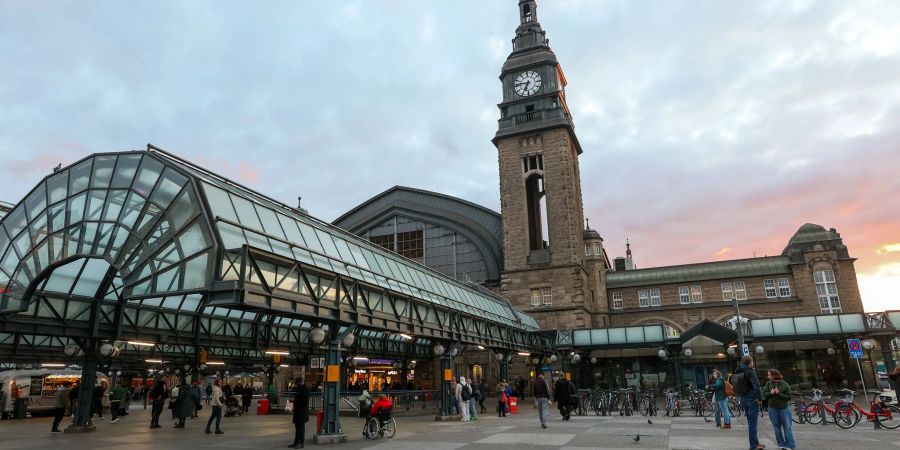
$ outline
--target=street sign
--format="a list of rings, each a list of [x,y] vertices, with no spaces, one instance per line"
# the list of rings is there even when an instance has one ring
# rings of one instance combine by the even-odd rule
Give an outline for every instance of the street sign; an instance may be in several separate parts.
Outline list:
[[[743,344],[742,347],[742,356],[749,355],[750,351],[749,350],[749,345],[747,344]]]
[[[863,350],[860,339],[847,339],[847,343],[850,355],[851,358],[856,359],[863,359]]]

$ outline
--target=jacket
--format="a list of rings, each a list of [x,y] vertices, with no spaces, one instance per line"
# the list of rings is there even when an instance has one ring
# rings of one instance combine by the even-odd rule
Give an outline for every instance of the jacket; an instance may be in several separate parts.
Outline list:
[[[223,393],[221,387],[217,386],[213,386],[211,390],[211,406],[216,407],[214,406],[222,407],[223,405],[222,401]]]
[[[571,403],[573,393],[575,393],[574,386],[570,383],[564,378],[560,378],[554,393],[555,401],[563,405],[567,405]]]
[[[716,401],[721,401],[726,399],[724,379],[724,376],[720,376],[716,381],[711,387],[714,393]]]
[[[55,403],[54,408],[61,409],[65,410],[69,409],[70,404],[69,391],[66,389],[61,389],[57,391],[55,399]]]
[[[150,398],[154,400],[161,400],[165,398],[167,393],[167,387],[164,381],[160,380],[155,382],[152,387],[150,391]]]
[[[549,385],[546,378],[539,377],[535,379],[533,391],[534,398],[550,398],[551,394]]]
[[[293,424],[306,424],[309,420],[309,391],[305,384],[299,386],[295,386],[293,404]]]
[[[788,402],[790,401],[792,394],[790,385],[782,379],[776,382],[768,381],[762,390],[763,395],[768,401],[768,407],[776,409],[784,409],[788,407]],[[770,391],[777,387],[779,390],[779,394],[772,394]]]
[[[119,386],[118,386],[114,388],[113,388],[110,393],[110,401],[120,401],[124,400],[125,393],[125,389]]]
[[[188,385],[179,386],[178,398],[176,398],[174,407],[175,411],[175,416],[180,418],[185,417],[189,417],[193,415],[195,405],[191,399],[190,389]]]
[[[380,398],[372,407],[369,414],[375,416],[381,411],[392,407],[392,403],[388,397]]]
[[[743,373],[746,380],[750,386],[750,390],[746,395],[741,396],[743,400],[762,400],[761,386],[756,371],[745,364],[740,364],[734,374]]]

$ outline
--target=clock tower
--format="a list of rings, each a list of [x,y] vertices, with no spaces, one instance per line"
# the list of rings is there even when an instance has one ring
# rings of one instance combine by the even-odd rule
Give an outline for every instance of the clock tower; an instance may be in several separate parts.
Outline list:
[[[501,113],[498,130],[493,141],[498,150],[504,247],[504,272],[501,277],[501,289],[514,305],[534,316],[544,329],[588,327],[596,325],[594,316],[599,303],[594,301],[593,274],[585,260],[583,214],[578,157],[582,152],[565,98],[566,79],[543,29],[537,19],[537,0],[518,0],[520,24],[516,29],[512,52],[504,63],[500,76],[503,98],[499,106]]]

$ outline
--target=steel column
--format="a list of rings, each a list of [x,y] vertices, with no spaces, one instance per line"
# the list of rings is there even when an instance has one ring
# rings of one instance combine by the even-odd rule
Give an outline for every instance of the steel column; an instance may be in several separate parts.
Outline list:
[[[450,349],[448,347],[440,358],[440,365],[441,369],[440,373],[435,375],[440,377],[441,381],[441,411],[440,416],[454,416],[453,411],[454,411],[453,404],[455,400],[455,393],[450,392],[451,385],[450,382],[445,375],[449,370],[452,375],[452,370],[453,358],[450,353]]]
[[[98,341],[95,339],[87,339],[84,344],[84,361],[82,367],[82,372],[81,383],[79,389],[78,403],[75,416],[72,424],[66,429],[66,433],[94,431],[95,428],[91,420],[93,391],[95,383],[99,360],[97,353],[97,347]]]
[[[325,356],[325,380],[323,392],[323,406],[324,416],[322,425],[314,439],[317,444],[328,443],[339,443],[346,442],[347,438],[342,429],[339,416],[341,358],[340,337],[337,331],[338,326],[334,324],[330,327]]]

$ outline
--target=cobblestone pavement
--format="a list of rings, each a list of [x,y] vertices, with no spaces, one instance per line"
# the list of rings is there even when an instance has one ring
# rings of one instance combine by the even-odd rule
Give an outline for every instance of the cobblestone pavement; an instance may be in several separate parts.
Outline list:
[[[620,417],[574,416],[570,422],[562,422],[558,414],[552,414],[550,428],[541,430],[534,409],[525,406],[518,414],[503,419],[488,414],[473,422],[435,422],[431,416],[397,417],[398,431],[394,439],[366,440],[361,436],[362,419],[342,417],[342,424],[350,442],[332,447],[344,449],[415,450],[496,449],[517,448],[540,449],[717,449],[748,449],[746,418],[735,418],[732,430],[721,430],[697,417],[653,417],[651,426],[644,417]],[[165,427],[149,430],[149,412],[138,407],[116,424],[109,423],[109,418],[97,422],[97,431],[86,434],[53,434],[49,432],[52,418],[38,418],[15,421],[0,421],[0,449],[93,450],[190,449],[256,449],[285,448],[293,440],[293,426],[288,415],[266,416],[248,415],[223,419],[224,435],[205,435],[203,431],[209,411],[204,408],[199,419],[189,419],[186,429],[173,429],[170,420],[163,420]],[[900,430],[877,430],[862,424],[851,430],[842,430],[834,426],[794,425],[795,436],[801,449],[884,449],[900,447]],[[760,420],[760,440],[770,449],[776,449],[771,426],[767,418]],[[308,425],[307,447],[316,447],[311,440],[314,423]],[[640,435],[640,441],[635,444],[633,437]]]

